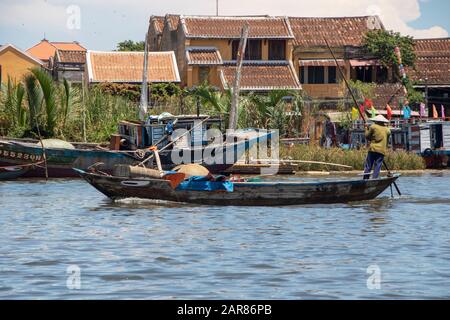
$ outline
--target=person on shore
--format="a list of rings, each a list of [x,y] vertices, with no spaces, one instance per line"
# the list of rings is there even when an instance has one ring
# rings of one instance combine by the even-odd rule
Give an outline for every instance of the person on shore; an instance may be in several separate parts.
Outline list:
[[[369,149],[364,168],[364,179],[370,179],[370,173],[373,169],[372,179],[378,179],[384,159],[387,152],[389,137],[391,133],[389,128],[385,126],[390,122],[383,115],[379,115],[374,118],[370,119],[374,122],[370,127],[366,127],[365,135],[367,140],[370,144]]]
[[[335,125],[327,115],[326,121],[324,127],[324,147],[328,149],[332,147],[337,145],[336,136],[337,134]]]

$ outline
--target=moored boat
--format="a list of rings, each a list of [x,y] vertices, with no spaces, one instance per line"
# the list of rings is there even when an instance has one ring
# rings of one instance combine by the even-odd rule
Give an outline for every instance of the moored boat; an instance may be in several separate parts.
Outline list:
[[[174,116],[170,115],[147,123],[122,121],[119,125],[119,134],[112,137],[109,148],[95,147],[83,148],[77,145],[51,139],[53,143],[45,146],[46,163],[49,177],[79,177],[71,168],[75,167],[85,170],[96,164],[100,164],[103,171],[111,173],[115,165],[137,165],[153,153],[149,148],[156,146],[161,149],[160,156],[163,169],[168,170],[181,163],[201,163],[213,173],[222,173],[232,166],[244,153],[257,143],[264,143],[271,138],[272,133],[263,130],[253,129],[238,130],[231,135],[223,137],[219,126],[220,141],[212,141],[206,132],[214,125],[220,125],[220,119],[211,119],[207,116]],[[34,143],[10,140],[0,140],[0,167],[28,165],[44,160],[44,153],[40,143]],[[24,177],[45,177],[45,167],[41,166],[31,168],[22,173]],[[175,129],[184,129],[187,134],[183,139],[172,136]],[[166,129],[170,125],[171,133]],[[151,162],[146,164],[151,166]]]
[[[370,200],[375,198],[379,195],[398,179],[399,175],[369,180],[344,180],[309,182],[233,182],[229,181],[212,183],[218,183],[219,187],[211,188],[211,182],[204,182],[200,186],[190,181],[173,188],[169,181],[162,179],[144,178],[136,178],[113,176],[97,173],[91,173],[77,169],[73,169],[98,190],[111,199],[138,198],[210,205],[229,206],[279,206],[313,204],[346,203],[356,201]]]

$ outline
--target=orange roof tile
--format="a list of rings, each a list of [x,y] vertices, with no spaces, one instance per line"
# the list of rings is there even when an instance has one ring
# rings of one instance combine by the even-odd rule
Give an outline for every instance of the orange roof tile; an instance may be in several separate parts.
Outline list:
[[[154,28],[157,34],[161,34],[163,31],[164,24],[165,18],[164,16],[152,16],[150,19],[151,23],[155,24],[154,25]]]
[[[89,82],[110,82],[133,83],[138,83],[142,82],[142,77],[144,52],[110,52],[88,51],[87,56],[87,65]],[[173,52],[149,52],[148,73],[149,82],[179,82],[180,79],[175,56]]]
[[[363,42],[364,36],[367,32],[373,29],[384,29],[383,25],[378,16],[365,16],[363,17],[350,17],[328,18],[315,18],[289,17],[290,24],[295,37],[294,45],[303,47],[326,46],[323,39],[325,36],[330,45],[334,47],[343,46],[361,46]]]
[[[245,61],[242,68],[241,83],[241,90],[246,91],[267,91],[279,89],[301,90],[301,86],[296,75],[292,65],[286,61],[281,62],[267,61]],[[232,86],[235,78],[236,66],[234,62],[226,62],[222,68],[221,75],[222,85],[227,88]]]
[[[171,31],[177,30],[180,18],[180,15],[172,14],[167,14],[165,18],[167,20],[169,29]]]
[[[287,18],[281,17],[257,16],[242,17],[190,16],[181,16],[181,21],[187,38],[223,38],[227,39],[234,38],[240,38],[242,28],[246,22],[249,24],[249,38],[271,38],[278,39],[293,38],[293,36]]]
[[[27,54],[28,53],[39,59],[47,62],[50,58],[54,56],[57,49],[68,50],[73,50],[86,51],[86,49],[76,42],[50,42],[44,39],[39,43],[32,47],[27,50]]]
[[[417,59],[415,64],[415,68],[407,68],[407,73],[410,77],[412,79],[419,82],[424,82],[435,85],[450,84],[450,38],[446,38],[444,39],[421,39],[415,41],[415,51],[417,55]]]
[[[56,52],[56,57],[57,55],[58,62],[67,63],[73,63],[84,64],[86,61],[86,51],[70,50],[62,50],[58,49]]]
[[[219,65],[224,64],[220,53],[217,48],[213,47],[189,47],[186,51],[187,63],[190,65]]]
[[[376,84],[374,88],[374,97],[373,101],[374,105],[377,109],[384,109],[388,103],[389,103],[392,108],[399,108],[398,102],[400,98],[405,98],[403,87],[401,83],[385,83],[383,84]]]

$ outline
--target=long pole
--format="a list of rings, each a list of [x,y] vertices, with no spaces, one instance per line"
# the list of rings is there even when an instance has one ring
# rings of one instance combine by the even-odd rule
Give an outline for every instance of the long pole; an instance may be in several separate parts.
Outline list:
[[[247,41],[248,36],[249,32],[249,26],[246,22],[242,28],[240,41],[237,56],[237,61],[235,77],[232,92],[232,96],[230,114],[229,125],[229,129],[236,129],[237,127],[238,110],[239,98],[240,85],[242,64],[244,59]]]
[[[365,124],[367,123],[366,122],[365,118],[360,109],[358,103],[354,94],[350,87],[348,82],[343,72],[338,64],[338,62],[326,38],[324,36],[324,40],[335,62],[337,68],[340,72],[341,76],[345,83],[349,92],[350,92],[356,107],[364,123]],[[394,186],[395,186],[396,190],[400,196],[402,195],[399,188],[396,183],[397,182],[393,182]],[[383,159],[383,164],[390,175],[392,173],[391,172],[387,165],[385,161]]]
[[[144,52],[143,71],[143,75],[141,89],[140,105],[139,112],[139,117],[141,121],[145,121],[145,114],[147,113],[148,105],[148,33],[146,33],[145,40]]]
[[[45,176],[47,181],[49,177],[48,172],[48,166],[47,161],[46,150],[43,143],[42,137],[40,131],[39,122],[38,124],[37,116],[36,112],[34,112],[35,116],[35,120],[38,137],[40,142],[43,153],[44,164],[45,172]]]

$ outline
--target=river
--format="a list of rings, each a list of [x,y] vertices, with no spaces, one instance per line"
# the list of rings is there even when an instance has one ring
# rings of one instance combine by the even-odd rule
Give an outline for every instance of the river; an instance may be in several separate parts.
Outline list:
[[[389,190],[375,200],[362,203],[267,208],[263,207],[215,207],[160,203],[136,200],[126,200],[113,203],[82,180],[20,180],[0,183],[0,298],[9,299],[305,299],[412,299],[450,298],[450,236],[449,229],[450,207],[450,173],[444,172],[401,177],[398,184],[405,195],[391,199]]]

